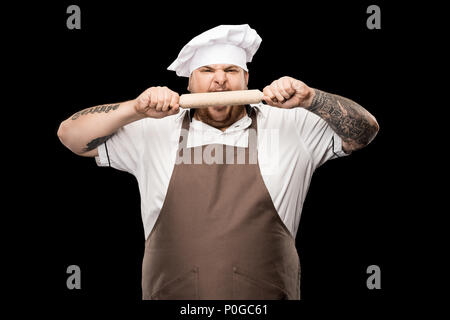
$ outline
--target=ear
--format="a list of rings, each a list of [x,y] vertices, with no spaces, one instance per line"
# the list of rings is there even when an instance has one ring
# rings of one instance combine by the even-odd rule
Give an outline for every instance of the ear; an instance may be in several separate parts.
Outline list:
[[[248,89],[249,74],[249,72],[248,71],[244,71],[245,81],[247,87]]]

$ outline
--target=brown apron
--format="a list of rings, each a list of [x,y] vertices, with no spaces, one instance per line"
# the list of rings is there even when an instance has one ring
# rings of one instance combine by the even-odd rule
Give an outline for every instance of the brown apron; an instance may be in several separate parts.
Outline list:
[[[206,146],[187,148],[187,141],[180,136],[177,157],[164,203],[156,222],[146,242],[142,270],[142,283],[143,299],[185,300],[204,299],[212,300],[269,299],[300,299],[300,264],[293,237],[278,215],[261,175],[257,159],[251,162],[249,148],[256,154],[256,143],[249,143],[247,148],[218,145],[214,146],[222,148],[224,160],[227,153],[233,150],[234,164],[228,164],[225,159],[222,164],[193,164],[179,163],[180,155],[184,151],[193,154],[204,150]],[[252,123],[250,128],[257,132],[257,124],[255,110],[250,108]],[[189,131],[190,119],[187,111],[183,120],[182,128]],[[239,152],[245,153],[245,164],[236,160]]]

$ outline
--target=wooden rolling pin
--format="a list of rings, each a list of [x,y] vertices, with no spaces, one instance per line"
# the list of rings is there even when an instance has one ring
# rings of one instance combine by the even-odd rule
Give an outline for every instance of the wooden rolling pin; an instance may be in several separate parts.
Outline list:
[[[253,90],[238,90],[234,91],[212,92],[202,93],[184,94],[180,96],[179,103],[181,107],[186,108],[203,108],[217,106],[242,105],[259,103],[262,101],[263,93],[259,90],[255,89]]]

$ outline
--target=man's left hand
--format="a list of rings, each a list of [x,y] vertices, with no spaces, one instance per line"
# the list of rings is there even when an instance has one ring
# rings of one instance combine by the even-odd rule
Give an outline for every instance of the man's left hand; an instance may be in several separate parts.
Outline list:
[[[292,108],[299,107],[308,108],[311,104],[315,93],[314,89],[309,87],[302,81],[286,76],[274,81],[263,89],[264,98],[262,99],[269,105],[282,108]]]

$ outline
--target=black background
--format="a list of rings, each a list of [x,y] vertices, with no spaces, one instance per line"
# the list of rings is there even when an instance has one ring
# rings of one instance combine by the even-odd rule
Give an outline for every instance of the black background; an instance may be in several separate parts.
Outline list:
[[[421,38],[419,30],[406,24],[407,6],[394,7],[382,1],[367,1],[338,3],[317,1],[274,2],[180,3],[125,2],[117,3],[76,1],[62,1],[54,4],[41,4],[17,10],[30,25],[25,37],[13,37],[12,42],[22,62],[20,75],[12,80],[25,84],[27,89],[14,94],[20,106],[24,102],[33,105],[24,112],[31,123],[21,149],[27,153],[17,160],[27,172],[27,188],[18,183],[12,185],[21,196],[15,200],[21,225],[18,256],[12,265],[17,267],[26,283],[33,283],[26,291],[34,298],[68,303],[75,308],[79,303],[118,299],[135,304],[141,300],[140,275],[144,244],[138,185],[132,175],[112,169],[96,167],[94,159],[75,156],[60,143],[56,134],[60,122],[79,110],[96,105],[133,99],[148,87],[164,85],[181,94],[186,93],[187,80],[166,69],[189,40],[200,33],[219,24],[250,24],[264,40],[250,65],[249,89],[261,89],[279,77],[287,75],[301,80],[310,86],[347,97],[361,104],[377,118],[381,128],[375,140],[367,147],[347,157],[329,161],[315,172],[304,206],[296,240],[302,266],[302,304],[329,301],[358,301],[374,308],[408,294],[410,252],[413,245],[408,226],[413,214],[414,196],[405,196],[405,191],[414,184],[417,177],[410,174],[403,155],[415,152],[412,140],[419,140],[405,130],[404,103],[398,93],[402,84],[411,74],[406,49],[412,36]],[[68,290],[66,268],[73,263],[81,268],[82,290]],[[366,9],[372,3],[381,7],[381,30],[368,30]],[[367,290],[367,267],[373,263],[381,268],[381,290]],[[67,6],[77,4],[81,9],[81,30],[67,30]],[[18,29],[22,26],[20,19],[10,26]]]

